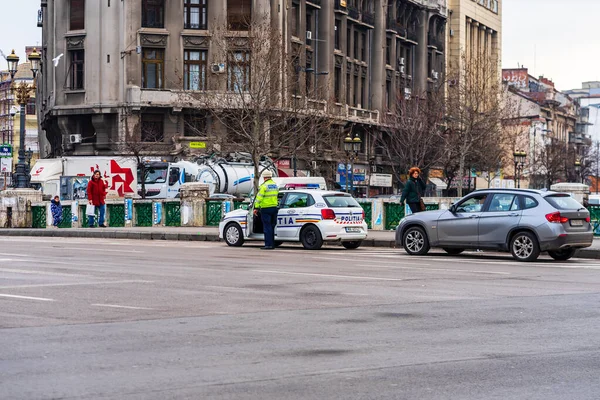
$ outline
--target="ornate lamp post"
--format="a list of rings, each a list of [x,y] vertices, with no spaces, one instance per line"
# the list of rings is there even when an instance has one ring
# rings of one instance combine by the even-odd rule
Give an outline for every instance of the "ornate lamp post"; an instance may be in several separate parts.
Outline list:
[[[29,188],[30,174],[26,164],[25,138],[26,110],[26,106],[31,98],[31,94],[35,91],[35,79],[40,67],[41,56],[35,48],[28,58],[31,64],[31,68],[34,78],[34,84],[31,86],[24,82],[18,85],[13,81],[18,69],[19,58],[14,51],[6,58],[8,63],[8,69],[10,73],[12,82],[11,90],[20,106],[20,135],[18,157],[18,161],[14,175],[15,180],[14,185],[17,188]]]
[[[344,149],[346,153],[347,159],[350,164],[350,175],[348,172],[348,161],[345,166],[346,176],[346,185],[345,190],[348,194],[348,183],[349,179],[353,179],[353,168],[354,162],[358,156],[359,151],[360,152],[362,141],[357,133],[353,139],[349,132],[344,139]],[[349,176],[352,175],[352,178]]]
[[[521,150],[517,150],[513,152],[514,160],[514,165],[515,177],[514,175],[515,186],[520,189],[520,184],[521,174],[525,164],[527,155],[525,151]]]

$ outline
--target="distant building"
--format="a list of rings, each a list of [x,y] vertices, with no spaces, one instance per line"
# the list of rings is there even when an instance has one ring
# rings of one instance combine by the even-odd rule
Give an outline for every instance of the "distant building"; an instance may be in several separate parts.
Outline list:
[[[591,137],[592,141],[596,142],[600,142],[600,81],[593,81],[589,82],[582,82],[582,89],[573,89],[564,92],[567,94],[578,102],[581,108],[587,127],[587,132]]]

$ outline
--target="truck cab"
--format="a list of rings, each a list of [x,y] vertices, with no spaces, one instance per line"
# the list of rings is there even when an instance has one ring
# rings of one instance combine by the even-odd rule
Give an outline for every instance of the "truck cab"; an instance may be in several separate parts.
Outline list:
[[[141,183],[143,180],[145,187],[145,198],[175,198],[179,196],[179,192],[182,184],[188,182],[194,182],[198,167],[196,164],[184,161],[173,163],[162,161],[148,161],[143,163],[143,166],[138,167],[138,195],[142,195],[142,187]]]

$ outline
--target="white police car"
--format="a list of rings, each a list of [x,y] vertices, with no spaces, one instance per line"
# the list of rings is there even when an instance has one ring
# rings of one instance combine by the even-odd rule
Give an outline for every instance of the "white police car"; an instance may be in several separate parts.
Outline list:
[[[349,194],[341,192],[316,189],[298,189],[279,191],[279,207],[277,223],[275,229],[275,244],[279,245],[283,242],[301,242],[304,248],[313,250],[321,248],[325,241],[339,241],[346,249],[356,249],[367,236],[367,225],[364,219],[364,211],[358,202]],[[230,246],[241,246],[245,240],[264,240],[263,226],[259,216],[254,216],[252,204],[248,210],[238,209],[226,214],[219,225],[219,235]]]

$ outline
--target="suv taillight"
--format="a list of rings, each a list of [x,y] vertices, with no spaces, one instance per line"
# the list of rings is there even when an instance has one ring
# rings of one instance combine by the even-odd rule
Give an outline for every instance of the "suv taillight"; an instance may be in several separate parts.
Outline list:
[[[331,209],[321,209],[321,214],[323,219],[326,220],[332,220],[336,218],[335,212]]]
[[[592,222],[591,221],[591,220],[590,216],[589,216],[585,218],[585,221],[588,223]]]
[[[560,212],[553,212],[555,213],[550,213],[545,215],[546,218],[549,222],[554,223],[564,223],[568,222],[569,219],[567,217],[561,216]]]

